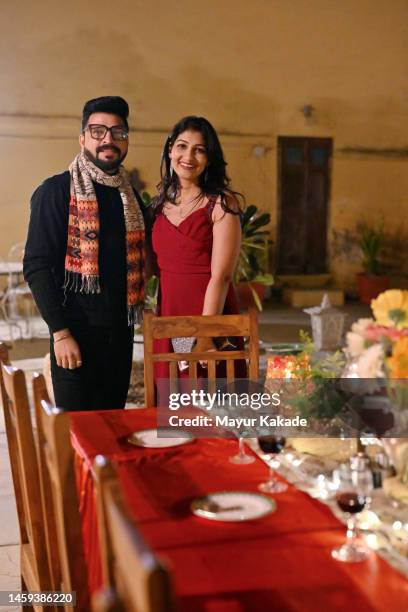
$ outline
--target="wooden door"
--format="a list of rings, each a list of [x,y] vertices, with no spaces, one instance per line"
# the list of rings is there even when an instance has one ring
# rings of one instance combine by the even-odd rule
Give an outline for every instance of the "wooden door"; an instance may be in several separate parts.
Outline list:
[[[332,138],[313,138],[279,137],[278,142],[278,225],[277,248],[277,272],[281,274],[315,274],[327,272],[327,244],[328,210],[332,148]]]

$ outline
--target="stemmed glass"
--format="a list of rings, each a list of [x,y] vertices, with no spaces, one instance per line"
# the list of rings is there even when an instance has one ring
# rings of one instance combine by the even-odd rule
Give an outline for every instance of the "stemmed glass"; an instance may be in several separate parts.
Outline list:
[[[255,461],[255,459],[253,456],[246,454],[245,449],[243,436],[239,435],[239,447],[238,454],[230,457],[229,461],[234,464],[249,464]]]
[[[366,467],[360,464],[357,469],[351,465],[345,465],[337,472],[336,479],[337,489],[336,500],[339,507],[342,511],[346,513],[347,521],[347,537],[346,541],[343,545],[332,550],[332,555],[336,560],[344,562],[359,562],[365,560],[369,553],[368,548],[362,544],[357,543],[355,531],[356,529],[356,515],[363,510],[370,499],[370,495],[373,487],[371,471]]]
[[[261,491],[269,493],[278,493],[287,490],[287,484],[277,480],[273,472],[279,467],[280,463],[278,456],[281,451],[284,447],[286,443],[285,437],[279,436],[262,436],[257,438],[260,447],[263,452],[269,454],[269,479],[258,486]]]

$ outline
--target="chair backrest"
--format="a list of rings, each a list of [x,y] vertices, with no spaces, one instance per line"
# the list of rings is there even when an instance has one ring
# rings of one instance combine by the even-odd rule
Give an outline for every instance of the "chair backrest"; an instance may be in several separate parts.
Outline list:
[[[7,260],[10,265],[15,264],[22,264],[24,255],[25,246],[25,242],[19,242],[11,246],[7,256]],[[22,276],[22,266],[19,272],[14,271],[9,273],[8,284],[8,292],[18,287],[26,287],[29,292],[28,285],[23,279]]]
[[[18,517],[22,550],[21,559],[21,571],[24,582],[29,590],[50,590],[51,585],[46,546],[43,505],[40,493],[40,483],[35,446],[34,435],[30,414],[30,410],[24,373],[10,365],[6,346],[1,342],[0,347],[0,379],[1,393],[10,460]]]
[[[145,311],[143,327],[144,337],[145,402],[147,407],[152,407],[155,403],[153,364],[157,362],[169,362],[170,388],[178,376],[177,361],[186,361],[189,365],[189,377],[194,385],[197,380],[197,365],[199,361],[207,361],[209,388],[211,390],[211,384],[216,378],[216,363],[226,361],[226,382],[232,382],[235,377],[234,361],[245,359],[248,363],[248,377],[252,380],[258,379],[259,373],[259,339],[257,313],[255,309],[250,309],[248,313],[233,315],[195,316],[156,316],[150,311]],[[248,345],[246,349],[241,350],[183,353],[153,353],[153,339],[169,339],[178,337],[215,338],[229,337],[248,338]]]
[[[93,600],[94,608],[97,612],[106,612],[110,610],[123,610],[127,612],[171,612],[174,608],[174,601],[169,573],[145,543],[134,522],[130,517],[123,500],[117,475],[113,466],[104,456],[97,456],[94,463],[94,470],[96,481],[96,496],[98,508],[98,523],[102,561],[104,588]]]
[[[77,602],[74,610],[89,610],[89,603],[87,577],[83,548],[81,523],[74,465],[74,452],[70,439],[70,430],[69,415],[51,404],[47,393],[45,380],[42,374],[35,374],[33,380],[33,388],[37,430],[39,468],[42,492],[47,501],[47,529],[53,568],[53,578],[56,590],[68,592],[76,590]],[[68,605],[66,609],[74,609]]]
[[[34,300],[30,289],[27,283],[23,278],[23,260],[25,244],[23,242],[13,245],[8,253],[7,260],[8,276],[7,285],[0,302],[0,307],[4,318],[9,326],[10,336],[13,341],[13,330],[17,328],[19,332],[20,337],[30,338],[32,333],[31,326],[31,319],[34,315]],[[19,298],[25,300],[20,303]]]

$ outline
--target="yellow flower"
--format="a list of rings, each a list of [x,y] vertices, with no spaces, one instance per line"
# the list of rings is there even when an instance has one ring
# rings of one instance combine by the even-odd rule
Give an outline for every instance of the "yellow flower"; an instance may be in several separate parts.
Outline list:
[[[386,291],[381,294],[375,299],[371,301],[371,306],[376,320],[378,324],[386,326],[394,326],[400,329],[408,327],[408,291],[404,291],[395,289]]]
[[[408,378],[408,336],[399,339],[395,344],[393,348],[392,355],[387,361],[390,370],[391,378],[397,379]]]

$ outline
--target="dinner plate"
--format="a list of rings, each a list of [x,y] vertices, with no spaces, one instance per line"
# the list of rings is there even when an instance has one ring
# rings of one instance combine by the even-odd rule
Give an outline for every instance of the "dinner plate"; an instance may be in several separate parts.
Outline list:
[[[277,343],[273,344],[269,344],[265,346],[265,352],[280,355],[298,354],[304,350],[304,345],[301,343]]]
[[[157,434],[159,433],[157,429],[147,429],[134,432],[128,437],[128,442],[139,447],[152,448],[166,448],[178,446],[186,444],[193,440],[193,436],[187,432],[183,432],[183,436],[175,436],[175,430],[169,429],[160,429],[160,436]],[[165,437],[167,433],[169,437]]]
[[[191,504],[191,511],[197,516],[217,521],[228,522],[238,522],[254,520],[270,514],[276,510],[276,502],[272,499],[263,495],[249,492],[233,491],[223,491],[210,493],[203,497],[195,498]]]

